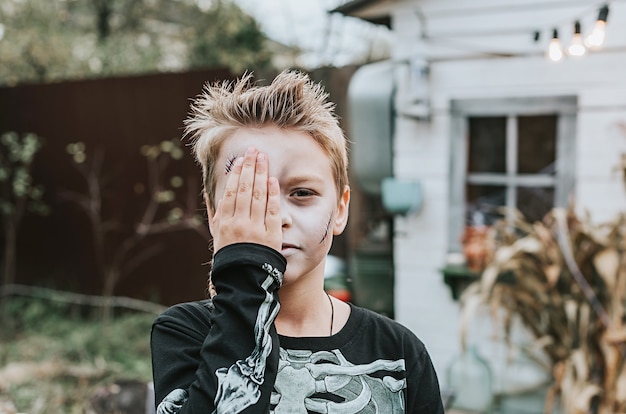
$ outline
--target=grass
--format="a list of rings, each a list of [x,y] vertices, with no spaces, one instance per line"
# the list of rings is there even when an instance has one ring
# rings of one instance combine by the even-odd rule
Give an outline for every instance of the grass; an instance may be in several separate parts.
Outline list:
[[[99,389],[120,381],[131,380],[147,383],[152,380],[149,339],[151,324],[156,315],[129,311],[116,314],[108,323],[104,323],[99,315],[99,310],[47,300],[18,297],[5,298],[2,308],[4,315],[0,329],[0,401],[10,401],[20,413],[91,413],[90,401]]]

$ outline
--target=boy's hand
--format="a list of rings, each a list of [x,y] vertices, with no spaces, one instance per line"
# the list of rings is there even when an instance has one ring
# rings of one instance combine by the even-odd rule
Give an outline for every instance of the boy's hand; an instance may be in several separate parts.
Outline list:
[[[280,252],[282,244],[282,221],[280,211],[280,191],[277,179],[269,176],[269,164],[266,155],[260,153],[254,148],[249,148],[246,152],[244,157],[239,157],[235,162],[229,174],[222,199],[218,201],[218,205],[212,220],[212,229],[214,252],[227,245],[242,242],[247,242],[265,245]]]

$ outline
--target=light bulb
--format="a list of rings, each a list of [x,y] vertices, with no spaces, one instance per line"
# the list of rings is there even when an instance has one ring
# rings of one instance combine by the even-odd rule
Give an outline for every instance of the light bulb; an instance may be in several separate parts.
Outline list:
[[[581,26],[579,21],[575,21],[575,28],[571,43],[568,49],[568,54],[572,56],[582,56],[586,53],[586,49],[583,43],[581,33]]]
[[[591,33],[586,37],[585,44],[590,48],[596,48],[600,47],[604,43],[605,35],[605,22],[601,21],[596,21]]]
[[[598,17],[592,31],[586,39],[585,44],[590,48],[598,48],[602,46],[604,42],[605,38],[605,30],[606,22],[608,17],[609,9],[607,3],[600,8],[599,12]]]
[[[558,36],[558,32],[555,28],[553,31],[553,35],[548,48],[548,58],[553,61],[556,62],[560,61],[563,57],[563,53],[561,45]]]

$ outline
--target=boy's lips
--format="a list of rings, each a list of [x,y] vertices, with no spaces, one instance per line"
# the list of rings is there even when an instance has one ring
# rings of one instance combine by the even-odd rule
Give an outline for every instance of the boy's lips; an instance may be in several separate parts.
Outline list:
[[[295,253],[295,252],[300,249],[295,245],[287,243],[283,243],[281,247],[281,254],[285,257],[289,256]]]

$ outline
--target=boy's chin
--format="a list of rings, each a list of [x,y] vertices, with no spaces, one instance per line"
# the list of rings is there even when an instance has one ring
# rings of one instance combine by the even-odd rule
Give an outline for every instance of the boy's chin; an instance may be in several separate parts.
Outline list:
[[[287,266],[285,271],[283,275],[283,286],[290,286],[297,283],[302,282],[308,283],[314,279],[316,279],[317,268],[312,269],[302,263],[300,263],[296,260],[291,260],[287,259]],[[324,276],[322,272],[319,276],[322,280]]]

